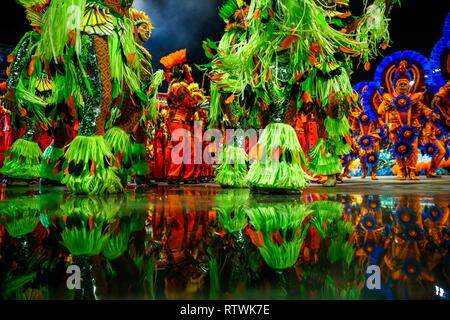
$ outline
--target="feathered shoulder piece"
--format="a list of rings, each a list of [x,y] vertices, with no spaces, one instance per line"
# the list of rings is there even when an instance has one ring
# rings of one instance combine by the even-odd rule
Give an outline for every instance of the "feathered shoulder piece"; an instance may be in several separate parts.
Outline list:
[[[43,16],[45,13],[49,5],[50,1],[51,0],[17,0],[18,3],[23,6],[26,10],[27,18],[29,21],[31,26],[34,27],[41,27],[43,23]]]
[[[27,9],[38,7],[45,7],[51,1],[49,0],[16,0],[18,4],[19,4],[26,8]]]
[[[83,20],[81,25],[81,29],[85,32],[89,34],[103,36],[112,35],[114,27],[113,20],[113,16],[108,8],[104,7],[95,3],[91,3],[86,5]]]

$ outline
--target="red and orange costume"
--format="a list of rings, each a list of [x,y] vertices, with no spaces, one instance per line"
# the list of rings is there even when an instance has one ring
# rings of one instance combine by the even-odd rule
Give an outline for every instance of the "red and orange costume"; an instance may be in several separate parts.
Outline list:
[[[446,147],[446,133],[450,127],[450,105],[449,101],[450,91],[450,81],[448,81],[445,86],[442,87],[435,96],[432,102],[433,110],[440,115],[440,119],[433,121],[427,121],[424,125],[422,132],[422,143],[427,154],[433,154],[430,166],[427,172],[427,177],[431,178],[440,177],[435,171],[439,167],[447,152]],[[427,150],[429,148],[432,150]]]
[[[170,154],[167,147],[169,144],[170,137],[167,125],[168,108],[167,101],[167,94],[159,94],[158,97],[156,107],[158,114],[157,120],[155,125],[152,140],[147,142],[147,148],[149,155],[152,178],[156,181],[165,181],[168,173],[168,165],[170,162]]]
[[[190,120],[194,113],[195,107],[197,100],[192,94],[192,92],[189,88],[189,84],[194,81],[190,73],[190,67],[187,65],[186,48],[173,53],[161,59],[161,63],[166,67],[166,80],[170,83],[167,100],[169,109],[169,113],[167,117],[167,125],[170,136],[169,144],[167,149],[170,151],[170,158],[165,160],[169,168],[167,178],[169,182],[179,182],[183,179],[186,183],[194,180],[195,166],[192,160],[194,148],[193,139],[191,132]],[[179,143],[182,149],[176,162],[173,158],[174,154],[174,149]],[[178,134],[179,136],[178,141],[172,141]],[[190,155],[185,154],[187,150],[190,150]]]
[[[302,112],[297,115],[296,120],[294,126],[299,141],[303,151],[307,153],[316,145],[319,139],[318,134],[317,128],[317,124],[312,113]]]
[[[382,125],[379,119],[371,121],[367,113],[363,112],[358,116],[359,135],[357,139],[359,146],[359,150],[360,160],[363,172],[362,177],[363,179],[367,176],[369,167],[370,167],[371,175],[372,180],[378,180],[377,175],[377,169],[378,155],[380,151],[380,142],[381,138],[379,134],[379,129]]]

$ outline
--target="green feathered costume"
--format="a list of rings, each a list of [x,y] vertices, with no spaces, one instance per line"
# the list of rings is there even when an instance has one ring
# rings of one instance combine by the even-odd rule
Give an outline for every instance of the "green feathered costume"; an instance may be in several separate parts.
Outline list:
[[[118,193],[123,191],[123,185],[117,173],[122,169],[120,160],[131,158],[131,142],[127,136],[128,132],[111,131],[109,137],[125,151],[121,159],[115,158],[104,138],[104,132],[109,113],[114,105],[118,107],[125,118],[129,108],[135,108],[139,105],[146,105],[148,98],[140,85],[141,61],[138,56],[138,49],[134,39],[134,25],[129,16],[129,10],[133,1],[116,0],[108,1],[80,0],[65,1],[60,0],[52,0],[44,18],[42,29],[42,40],[38,48],[39,55],[47,61],[56,61],[71,74],[72,86],[58,93],[58,98],[67,104],[73,100],[72,96],[76,93],[74,102],[80,123],[78,135],[68,147],[63,168],[65,176],[62,181],[73,193],[90,194]]]
[[[377,53],[377,45],[381,40],[388,41],[386,14],[390,11],[384,0],[374,0],[352,30],[337,30],[333,28],[329,8],[323,8],[315,0],[253,0],[244,14],[244,23],[246,30],[242,37],[238,37],[230,41],[232,52],[218,50],[211,65],[213,85],[211,93],[211,103],[220,101],[215,92],[216,88],[230,92],[245,102],[245,108],[249,123],[256,123],[263,127],[267,124],[266,130],[260,138],[256,160],[251,167],[246,179],[251,186],[258,188],[300,190],[308,183],[308,177],[302,170],[305,160],[291,123],[294,115],[306,105],[312,106],[321,129],[319,144],[311,150],[309,168],[313,173],[331,176],[341,172],[339,155],[347,152],[349,148],[344,139],[351,131],[346,116],[353,92],[350,80],[353,56],[359,56],[364,64]],[[219,109],[212,107],[212,111]]]
[[[41,125],[46,126],[50,125],[46,113],[53,87],[53,82],[39,59],[35,58],[37,45],[41,39],[41,34],[36,31],[28,31],[7,59],[10,63],[9,70],[9,76],[6,83],[7,91],[4,101],[11,112],[11,120],[13,127],[17,130],[26,126],[26,133],[13,144],[5,154],[5,160],[0,172],[8,178],[30,180],[39,178],[39,168],[42,156],[42,152],[37,142],[38,134],[42,129]],[[31,26],[38,30],[42,23],[42,18],[46,9],[46,2],[41,0],[29,1],[17,1],[26,9],[27,17]],[[40,5],[40,10],[33,10],[34,5]]]
[[[245,14],[248,9],[247,1],[239,0],[226,0],[219,10],[219,16],[225,21],[226,25],[225,33],[218,44],[208,39],[203,44],[206,56],[213,61],[209,65],[203,66],[203,70],[207,71],[211,80],[209,121],[211,127],[219,128],[225,131],[227,129],[246,129],[251,127],[249,123],[249,116],[247,112],[244,99],[236,97],[244,90],[237,82],[230,83],[231,79],[226,70],[221,68],[221,63],[222,59],[229,59],[233,57],[236,52],[236,48],[245,43],[248,32],[245,22]],[[244,137],[233,136],[235,137],[227,137],[230,141],[223,141],[223,145],[219,153],[219,160],[215,170],[216,173],[215,182],[225,187],[230,187],[241,188],[246,187],[248,184],[245,178],[248,172],[248,156],[244,149]]]

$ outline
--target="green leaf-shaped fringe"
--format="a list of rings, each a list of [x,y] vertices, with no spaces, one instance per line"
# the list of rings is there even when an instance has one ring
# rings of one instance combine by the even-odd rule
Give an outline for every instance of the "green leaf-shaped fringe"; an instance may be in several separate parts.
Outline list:
[[[340,174],[343,170],[341,161],[337,155],[333,153],[327,152],[327,143],[321,138],[313,149],[312,148],[309,154],[311,158],[307,166],[310,171],[315,174],[324,175],[329,175]]]
[[[219,16],[224,20],[226,20],[233,16],[235,12],[239,7],[239,6],[236,0],[227,0],[219,9]]]
[[[146,149],[144,144],[133,143],[132,150],[133,161],[131,173],[132,174],[140,176],[146,176],[149,172],[150,170],[148,162],[146,160]]]
[[[341,142],[339,142],[335,144],[334,149],[335,150],[334,154],[338,156],[349,154],[351,150],[351,146],[348,144]]]
[[[55,181],[61,181],[64,175],[63,171],[55,175],[55,167],[56,163],[60,158],[64,156],[64,152],[63,148],[57,148],[53,146],[49,146],[44,152],[41,164],[39,168],[39,173],[41,178],[43,178]]]
[[[38,216],[28,216],[18,219],[14,219],[10,222],[6,224],[6,229],[10,236],[14,238],[18,238],[18,237],[32,233],[38,224],[40,220]]]
[[[271,268],[278,269],[284,269],[292,267],[298,259],[301,247],[309,228],[309,224],[303,225],[304,219],[311,213],[306,205],[299,203],[276,203],[272,204],[257,204],[246,208],[247,213],[250,218],[250,222],[257,231],[262,233],[264,241],[259,250],[264,260]],[[282,239],[282,244],[273,243],[271,235],[275,232],[280,232]]]
[[[42,156],[42,152],[38,144],[34,142],[18,138],[5,154],[5,160],[3,166],[0,171],[0,173],[10,178],[25,179],[35,179],[39,178],[39,167]]]
[[[250,185],[265,188],[292,189],[293,190],[305,188],[308,184],[310,177],[303,171],[302,164],[306,162],[305,158],[294,129],[289,125],[285,124],[273,123],[268,125],[262,134],[257,145],[264,147],[263,155],[263,159],[257,161],[251,166],[246,179]],[[271,152],[280,146],[283,151],[289,149],[292,155],[292,163],[285,162],[284,153],[281,159],[270,160]]]
[[[222,114],[221,107],[220,94],[218,89],[215,83],[211,81],[210,90],[210,108],[208,116],[210,125],[213,127],[218,127],[220,123]]]
[[[110,167],[105,167],[105,162],[114,162],[113,156],[102,136],[77,136],[70,145],[65,155],[66,160],[65,164],[66,166],[73,162],[77,164],[83,161],[83,167],[80,175],[69,174],[64,177],[62,181],[69,189],[72,193],[83,194],[91,194],[119,193],[123,192],[123,187],[117,174],[117,169]],[[90,161],[95,161],[95,172],[91,176],[90,167]]]
[[[351,127],[347,118],[348,117],[343,117],[340,119],[336,119],[329,117],[327,117],[324,122],[324,125],[326,130],[329,137],[338,141],[341,141],[343,137],[347,136],[351,131]]]
[[[359,300],[361,295],[361,288],[355,287],[353,283],[349,283],[345,285],[345,287],[338,288],[335,282],[331,276],[327,275],[324,286],[321,290],[322,299],[333,300]]]
[[[245,205],[248,200],[250,191],[247,189],[232,189],[228,190],[223,190],[220,194],[216,195],[214,199],[216,211],[217,211],[219,224],[224,228],[224,230],[230,233],[241,231],[246,227],[248,222],[246,213],[243,206]]]
[[[68,1],[64,0],[55,0],[50,2],[50,5],[44,17],[41,29],[42,39],[38,48],[38,55],[48,61],[63,56],[68,44],[69,35],[72,30],[76,32],[76,38],[75,49],[78,54],[81,52],[81,38],[80,33],[84,15],[87,0],[72,0]]]
[[[247,181],[244,179],[248,172],[247,164],[248,156],[244,149],[238,147],[230,146],[224,146],[224,150],[219,156],[220,164],[216,166],[215,171],[216,173],[215,182],[223,186],[231,187],[242,188],[247,186]]]
[[[329,236],[328,232],[330,231],[329,226],[330,224],[339,223],[344,210],[344,206],[341,202],[323,200],[325,201],[316,201],[307,206],[312,212],[313,218],[309,221],[316,229],[319,233],[322,238]]]
[[[123,255],[126,250],[127,252],[130,235],[129,231],[125,230],[121,230],[119,234],[111,234],[105,243],[102,252],[104,256],[108,259],[113,260],[118,258]]]
[[[104,139],[106,143],[115,157],[120,153],[124,154],[123,155],[123,162],[131,161],[132,147],[133,146],[130,135],[122,129],[118,127],[113,127],[108,130],[104,136]]]
[[[42,99],[42,98],[37,96],[34,91],[34,82],[37,79],[35,78],[28,82],[28,87],[25,86],[24,82],[28,80],[21,77],[17,85],[16,90],[16,98],[19,105],[23,106],[26,110],[29,117],[32,117],[33,121],[35,121],[46,125],[50,124],[45,114],[46,110],[47,102]]]
[[[2,285],[2,290],[1,295],[3,299],[7,299],[15,292],[16,292],[21,289],[27,284],[31,282],[36,278],[37,272],[33,272],[19,277],[13,276],[8,277],[9,281],[5,281]]]
[[[146,124],[146,120],[150,120],[150,121],[155,122],[159,117],[159,112],[158,114],[156,103],[157,105],[157,96],[159,88],[165,79],[165,74],[163,70],[159,70],[154,73],[152,83],[153,91],[152,95],[149,98],[149,103],[147,119],[146,119],[143,114],[144,121]]]
[[[220,269],[217,257],[213,256],[212,258],[211,256],[208,262],[209,266],[210,286],[210,299],[217,299],[219,295],[220,291]]]
[[[11,237],[16,238],[33,232],[39,222],[39,217],[38,196],[32,196],[30,197],[21,197],[13,198],[7,201],[0,202],[0,214],[1,218],[0,221],[6,228]]]
[[[81,219],[87,222],[89,217],[93,216],[96,222],[101,222],[110,223],[120,218],[120,216],[122,205],[122,199],[118,197],[108,196],[91,196],[87,197],[71,196],[64,203],[60,205],[60,213],[69,216],[77,216]]]
[[[328,249],[328,257],[330,262],[333,263],[340,261],[343,261],[348,267],[352,263],[354,255],[355,250],[351,244],[347,242],[339,240],[332,239],[331,242],[330,246]]]
[[[259,250],[264,260],[268,266],[274,269],[287,269],[291,267],[295,264],[299,257],[300,251],[303,241],[303,240],[298,239],[295,241],[286,242],[283,246],[281,246],[272,243],[270,239],[270,235],[264,235],[264,239],[266,243],[265,247],[259,248]]]
[[[108,37],[108,41],[109,55],[111,67],[111,75],[112,79],[118,82],[120,87],[122,87],[124,82],[126,83],[132,93],[136,93],[144,104],[145,106],[148,101],[148,97],[141,92],[140,78],[141,60],[136,57],[131,64],[127,61],[127,57],[136,54],[138,51],[134,36],[133,30],[134,26],[130,19],[126,18],[114,18],[120,20],[120,26],[123,28],[120,33],[114,32]]]
[[[309,207],[313,212],[313,216],[321,215],[324,219],[329,221],[333,221],[337,220],[341,218],[344,211],[344,205],[337,201],[333,201],[324,200],[320,201],[315,201],[310,204]]]
[[[72,255],[77,256],[81,256],[86,255],[90,256],[95,255],[99,255],[103,249],[107,240],[108,240],[109,236],[102,233],[102,226],[100,225],[96,226],[93,230],[87,230],[86,224],[83,221],[83,225],[80,229],[74,228],[71,230],[65,228],[61,234],[62,240],[62,244],[69,250]]]
[[[68,229],[65,225],[61,225],[64,229],[62,233],[63,245],[68,248],[73,255],[98,255],[106,248],[109,255],[113,256],[123,249],[118,245],[123,243],[124,239],[112,239],[109,234],[103,232],[105,224],[110,224],[119,219],[123,201],[120,197],[107,196],[101,197],[87,197],[71,196],[61,207],[61,213],[69,218],[74,216],[81,220],[81,226],[78,228]],[[93,216],[94,225],[88,227],[89,221]],[[126,231],[124,235],[130,232]]]

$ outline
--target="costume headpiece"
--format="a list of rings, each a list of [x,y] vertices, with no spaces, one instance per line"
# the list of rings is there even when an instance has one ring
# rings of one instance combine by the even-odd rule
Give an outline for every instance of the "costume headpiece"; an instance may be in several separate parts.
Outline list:
[[[184,73],[184,77],[188,83],[194,82],[191,73],[191,68],[185,63],[187,62],[186,49],[181,49],[166,56],[161,59],[160,62],[166,69],[166,80],[170,83],[176,73],[179,77],[183,71]]]
[[[405,51],[398,51],[384,58],[380,64],[379,64],[375,73],[375,82],[381,85],[382,89],[386,93],[394,94],[396,82],[401,79],[407,79],[412,82],[411,89],[411,93],[421,92],[430,79],[425,76],[429,74],[430,66],[428,59],[418,52],[409,50]]]
[[[150,19],[147,14],[143,11],[139,11],[134,8],[130,8],[129,13],[130,11],[130,17],[133,22],[134,25],[139,25],[143,23],[145,23],[149,25],[151,30],[155,29],[154,28],[153,24],[152,24]]]
[[[395,72],[394,81],[394,87],[398,80],[406,80],[411,81],[411,79],[409,75],[408,74],[408,62],[405,60],[401,60]]]

